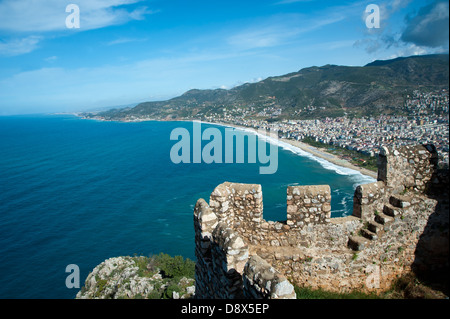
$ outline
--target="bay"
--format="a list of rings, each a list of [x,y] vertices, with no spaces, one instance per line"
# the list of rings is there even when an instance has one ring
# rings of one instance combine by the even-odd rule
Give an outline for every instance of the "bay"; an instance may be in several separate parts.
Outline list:
[[[174,164],[170,158],[170,151],[176,141],[170,141],[170,133],[177,128],[185,128],[192,133],[192,122],[159,122],[153,121],[134,123],[108,122],[85,120],[69,115],[0,116],[0,298],[26,299],[73,299],[79,289],[68,289],[65,284],[67,264],[77,264],[80,269],[82,286],[89,272],[104,260],[113,257],[165,253],[194,259],[193,207],[199,198],[208,199],[215,187],[224,182],[255,183],[262,184],[265,220],[286,220],[286,188],[290,185],[330,185],[332,192],[332,218],[351,214],[354,189],[359,184],[367,182],[367,178],[359,174],[340,174],[310,157],[304,157],[282,147],[278,148],[278,171],[273,175],[259,175],[260,163],[252,164]],[[202,129],[214,127],[224,132],[225,127],[202,123]]]

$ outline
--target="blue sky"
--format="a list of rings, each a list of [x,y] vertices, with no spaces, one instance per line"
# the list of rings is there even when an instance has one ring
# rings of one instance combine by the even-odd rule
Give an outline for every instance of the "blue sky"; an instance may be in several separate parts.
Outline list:
[[[241,1],[229,0],[68,0],[0,0],[0,115],[48,112],[66,112],[88,110],[171,98],[193,88],[205,89],[231,88],[237,85],[300,70],[305,67],[329,64],[362,66],[374,60],[419,54],[448,53],[449,2],[441,0],[375,0],[365,1],[275,0]],[[376,4],[380,9],[380,28],[367,29],[365,8],[370,4]],[[68,4],[76,4],[80,10],[80,29],[68,29],[65,22],[70,13],[65,12]]]

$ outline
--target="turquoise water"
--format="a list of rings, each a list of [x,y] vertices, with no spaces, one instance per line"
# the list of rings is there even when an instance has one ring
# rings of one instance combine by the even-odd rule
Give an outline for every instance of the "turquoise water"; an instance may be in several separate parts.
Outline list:
[[[224,181],[261,184],[263,189],[264,217],[268,220],[284,220],[286,215],[286,186],[291,185],[308,185],[329,184],[332,190],[332,217],[351,215],[354,186],[369,181],[366,177],[295,153],[279,147],[278,172],[272,175],[259,175],[260,164],[174,164],[170,159],[170,150],[176,142],[170,140],[170,132],[180,126],[192,131],[192,122],[155,122],[125,123],[92,121],[66,115],[0,117],[0,298],[74,298],[79,289],[68,289],[65,284],[67,264],[79,265],[82,285],[89,272],[98,264],[111,257],[126,255],[148,255],[162,252],[194,259],[193,207],[199,198],[209,199],[209,194]],[[202,124],[203,128],[216,127],[223,132],[224,127]]]

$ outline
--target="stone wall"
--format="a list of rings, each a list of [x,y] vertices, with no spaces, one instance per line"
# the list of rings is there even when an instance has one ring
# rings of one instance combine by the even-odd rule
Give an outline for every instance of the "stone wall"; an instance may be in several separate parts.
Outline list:
[[[422,192],[426,190],[428,184],[437,172],[438,156],[436,149],[433,145],[418,145],[416,146],[406,146],[396,149],[383,147],[378,159],[378,180],[385,182],[386,187],[391,188],[393,193],[400,192],[407,188]]]
[[[430,267],[425,261],[430,260],[438,261],[443,266],[448,267],[448,247],[443,239],[448,239],[448,210],[442,209],[438,200],[431,198],[424,193],[435,172],[433,147],[422,147],[386,150],[380,162],[382,169],[379,182],[358,186],[355,191],[353,215],[342,218],[330,218],[331,191],[329,186],[302,186],[288,187],[286,221],[279,222],[265,221],[263,217],[263,202],[261,185],[250,184],[222,183],[211,193],[209,206],[202,198],[198,201],[194,211],[194,221],[196,244],[196,294],[197,298],[293,298],[293,284],[342,292],[355,289],[377,291],[388,288],[398,275],[411,271],[413,266]],[[439,253],[429,243],[439,242]],[[395,169],[399,169],[401,176],[395,175]]]
[[[329,223],[331,215],[331,191],[329,185],[324,185],[322,186],[291,186],[287,188],[287,225],[294,227],[303,227],[304,225]]]
[[[278,298],[295,298],[294,287],[277,271],[266,262],[261,262],[258,256],[249,257],[249,247],[244,241],[238,232],[225,222],[219,221],[218,217],[204,200],[200,199],[197,203],[194,212],[194,222],[196,243],[195,250],[197,260],[196,267],[196,297],[204,299]],[[235,185],[245,187],[250,185]],[[228,222],[232,220],[225,218]]]
[[[246,298],[257,299],[277,299],[281,297],[292,299],[295,298],[295,293],[294,288],[284,276],[283,276],[262,258],[258,256],[252,256],[246,264],[243,277],[244,285],[244,295]]]
[[[353,201],[353,215],[360,218],[365,221],[367,221],[373,218],[373,213],[376,211],[382,211],[384,203],[386,199],[387,192],[386,190],[385,183],[381,181],[376,182],[357,186],[354,194]]]

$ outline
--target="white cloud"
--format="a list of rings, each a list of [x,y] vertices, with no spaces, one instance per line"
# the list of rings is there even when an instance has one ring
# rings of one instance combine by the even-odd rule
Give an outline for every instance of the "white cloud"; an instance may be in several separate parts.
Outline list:
[[[39,32],[60,31],[66,29],[65,20],[68,15],[65,10],[69,2],[57,0],[5,0],[0,3],[0,30],[12,32],[31,32],[35,33]],[[145,6],[139,6],[133,9],[123,7],[124,6],[141,2],[143,0],[77,0],[76,3],[80,9],[81,31],[125,23],[131,20],[139,20],[144,19],[146,15],[154,13]]]
[[[262,28],[250,29],[236,34],[228,38],[228,43],[233,46],[239,47],[239,48],[244,50],[248,49],[269,47],[276,46],[281,44],[289,38],[296,35],[297,32],[294,30],[284,30],[283,28],[275,27],[268,27]]]
[[[228,37],[227,43],[241,50],[247,50],[261,48],[274,47],[296,41],[300,40],[300,35],[308,33],[329,25],[336,23],[345,19],[345,13],[337,12],[327,13],[322,14],[320,17],[312,19],[304,15],[294,14],[281,15],[272,17],[269,21],[265,20],[264,22],[255,24]]]
[[[420,46],[425,46],[435,48],[440,47],[444,47],[448,48],[449,38],[449,2],[440,0],[436,1],[429,5],[421,8],[415,17],[407,19],[407,26],[400,39],[407,43],[411,43]]]
[[[449,19],[448,8],[448,1],[444,0],[433,0],[431,4],[419,8],[417,13],[413,16],[407,15],[401,9],[407,8],[411,0],[395,0],[391,2],[384,2],[380,3],[380,8],[382,21],[380,29],[365,29],[365,38],[355,41],[355,47],[364,48],[367,53],[379,55],[382,54],[387,56],[382,58],[391,58],[401,56],[406,56],[439,53],[448,51],[448,23]],[[400,15],[404,15],[405,27],[398,23],[398,16],[395,22],[394,14]]]
[[[0,56],[14,56],[28,53],[38,48],[38,44],[46,37],[48,37],[48,33],[53,32],[52,36],[57,36],[58,32],[68,30],[66,26],[66,18],[70,13],[66,13],[66,6],[71,1],[51,0],[5,0],[0,3],[0,32],[7,36],[8,40],[0,41]],[[76,30],[80,32],[115,25],[123,24],[133,20],[143,20],[147,15],[155,13],[144,6],[138,5],[143,0],[77,0],[76,3],[80,9],[80,29],[70,29],[71,33]],[[131,8],[126,6],[136,4]]]
[[[136,42],[144,42],[148,40],[148,38],[118,38],[118,39],[110,41],[111,42],[105,43],[110,46],[112,45],[116,45],[129,43]]]
[[[57,56],[51,56],[44,59],[46,62],[53,62],[59,59],[58,58]]]
[[[386,57],[386,59],[393,59],[398,57],[402,57],[418,55],[435,54],[447,53],[446,49],[440,48],[431,48],[423,46],[419,46],[414,44],[410,44],[408,45],[403,46],[405,47],[400,48],[390,56]]]
[[[227,42],[231,45],[244,50],[260,48],[273,47],[299,41],[303,41],[303,36],[326,27],[333,27],[334,24],[341,22],[347,19],[357,19],[365,9],[367,2],[366,0],[361,0],[347,4],[326,6],[322,8],[318,8],[316,12],[306,14],[296,13],[275,15],[263,21],[254,22],[252,26],[243,29],[228,37]],[[287,4],[299,2],[308,2],[316,0],[283,0],[274,4]],[[395,6],[403,5],[406,0],[395,0]],[[330,29],[331,35],[339,31],[339,29]]]
[[[241,50],[248,50],[262,48],[274,47],[301,40],[300,36],[302,35],[341,21],[346,18],[344,14],[331,14],[314,19],[308,19],[308,17],[301,15],[285,15],[276,17],[270,22],[265,21],[263,25],[257,24],[252,26],[245,30],[240,31],[233,35],[228,37],[227,43]]]
[[[38,44],[42,38],[38,36],[29,36],[22,38],[14,38],[0,43],[0,56],[14,56],[28,53],[34,50],[38,47]]]

